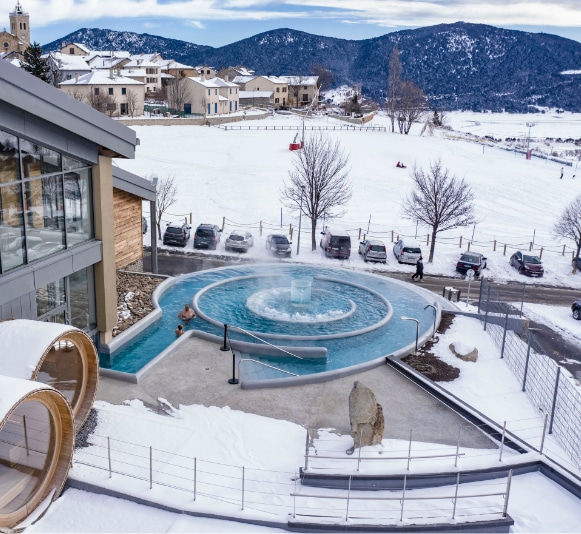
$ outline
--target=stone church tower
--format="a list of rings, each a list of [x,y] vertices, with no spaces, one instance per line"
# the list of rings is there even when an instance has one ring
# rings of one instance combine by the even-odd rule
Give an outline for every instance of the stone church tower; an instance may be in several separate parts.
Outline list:
[[[19,0],[17,2],[13,12],[9,14],[10,26],[10,32],[6,31],[0,32],[0,54],[21,55],[30,44],[30,31],[29,14],[24,11]]]

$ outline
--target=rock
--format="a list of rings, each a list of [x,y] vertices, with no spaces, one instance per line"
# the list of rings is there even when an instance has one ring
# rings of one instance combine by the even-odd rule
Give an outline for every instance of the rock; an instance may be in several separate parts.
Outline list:
[[[478,350],[476,347],[470,346],[460,342],[454,342],[449,345],[450,350],[455,356],[464,361],[471,362],[476,362],[478,358]]]
[[[377,402],[374,393],[367,387],[360,382],[355,381],[349,397],[349,410],[351,429],[351,436],[355,444],[346,452],[351,455],[356,447],[381,444],[383,438],[384,424],[383,408]]]

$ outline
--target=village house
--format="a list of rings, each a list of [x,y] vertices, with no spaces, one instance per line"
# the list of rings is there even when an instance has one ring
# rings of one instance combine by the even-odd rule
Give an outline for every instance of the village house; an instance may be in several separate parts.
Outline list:
[[[178,83],[185,83],[184,109],[182,110],[186,113],[200,114],[206,116],[225,115],[239,110],[239,87],[234,83],[225,81],[219,78],[214,78],[207,80],[194,77],[188,77]]]
[[[90,51],[85,45],[78,43],[70,43],[62,42],[61,49],[60,53],[64,55],[86,57],[90,55]]]
[[[111,69],[107,71],[97,71],[62,82],[59,87],[63,91],[74,98],[112,117],[123,115],[138,116],[143,115],[145,96],[145,83],[120,75]]]
[[[289,102],[289,106],[294,107],[301,107],[311,105],[317,106],[319,104],[318,95],[318,76],[280,76],[279,78],[285,80],[288,86]]]
[[[237,76],[255,76],[255,71],[242,66],[233,67],[221,68],[217,74],[217,76],[227,81],[233,82]]]
[[[274,76],[241,76],[234,77],[233,83],[239,84],[244,92],[243,97],[244,105],[265,105],[264,100],[266,95],[264,92],[270,93],[268,100],[268,104],[276,109],[286,108],[288,105],[288,84],[286,80],[282,78]]]
[[[58,52],[55,52],[42,55],[49,67],[49,76],[51,84],[58,87],[60,83],[91,73],[91,69],[82,56],[76,55],[69,55]]]

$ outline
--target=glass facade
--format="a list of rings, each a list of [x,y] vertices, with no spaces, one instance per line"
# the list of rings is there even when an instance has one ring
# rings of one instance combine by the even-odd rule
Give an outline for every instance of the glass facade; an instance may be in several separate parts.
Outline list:
[[[92,171],[90,165],[66,156],[48,148],[13,135],[0,129],[0,274],[93,238],[91,187]]]

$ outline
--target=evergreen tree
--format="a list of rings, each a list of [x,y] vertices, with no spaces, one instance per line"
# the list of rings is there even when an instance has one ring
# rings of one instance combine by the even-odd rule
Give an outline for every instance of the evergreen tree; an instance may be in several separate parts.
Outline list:
[[[49,81],[49,67],[46,61],[42,57],[42,47],[36,42],[28,46],[23,55],[24,57],[21,68],[40,79],[48,83]]]

